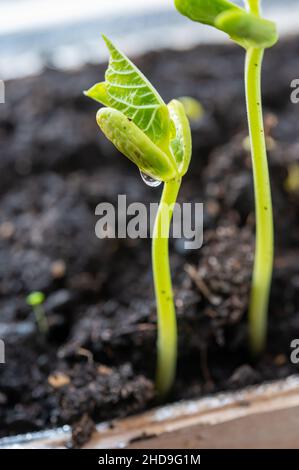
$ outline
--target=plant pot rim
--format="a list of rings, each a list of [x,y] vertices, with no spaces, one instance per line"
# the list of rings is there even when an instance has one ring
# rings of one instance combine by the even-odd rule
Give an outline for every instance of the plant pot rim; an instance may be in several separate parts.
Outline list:
[[[109,421],[98,424],[91,440],[83,447],[87,448],[106,449],[150,446],[152,442],[156,447],[166,439],[165,446],[169,437],[190,430],[200,428],[203,433],[205,429],[210,431],[231,422],[245,424],[254,418],[266,423],[265,416],[275,416],[282,411],[292,414],[295,410],[299,412],[299,375],[293,375],[281,380],[249,387],[234,392],[224,392],[197,399],[180,401],[175,403],[155,408],[140,414],[121,419],[113,420],[113,427]],[[50,449],[65,448],[71,437],[71,431],[69,426],[34,433],[29,433],[0,439],[0,448],[39,448]],[[203,448],[207,447],[208,441],[206,441]],[[263,442],[256,442],[260,446]],[[271,423],[269,428],[271,433]],[[273,443],[273,447],[278,445]],[[288,430],[284,429],[284,433]]]

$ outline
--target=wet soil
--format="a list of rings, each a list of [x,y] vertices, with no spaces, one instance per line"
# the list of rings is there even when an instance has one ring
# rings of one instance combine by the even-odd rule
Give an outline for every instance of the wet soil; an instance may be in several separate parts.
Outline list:
[[[150,240],[98,239],[95,235],[95,206],[102,201],[116,203],[118,194],[125,194],[128,202],[158,202],[161,189],[148,188],[141,180],[135,167],[122,157],[100,133],[95,123],[96,105],[82,95],[82,90],[103,78],[104,66],[85,66],[78,71],[64,72],[48,68],[38,77],[10,81],[6,87],[6,104],[0,108],[1,157],[0,162],[0,338],[5,341],[6,363],[0,365],[0,437],[66,424],[73,424],[74,445],[81,445],[92,433],[93,423],[135,413],[153,405],[156,399],[153,382],[155,362],[156,318],[150,259]],[[192,123],[194,148],[191,168],[183,183],[178,201],[204,202],[204,246],[199,250],[185,250],[182,240],[171,241],[171,260],[179,326],[179,360],[177,381],[169,400],[200,396],[208,392],[236,388],[286,376],[299,370],[290,361],[290,341],[299,336],[299,183],[294,176],[294,169],[299,163],[299,107],[290,102],[290,82],[299,76],[299,37],[283,41],[266,55],[263,78],[265,114],[274,205],[276,236],[276,256],[270,307],[268,348],[258,360],[253,361],[247,351],[246,320],[253,257],[254,235],[253,193],[250,156],[246,143],[247,130],[243,84],[243,52],[232,46],[201,46],[189,51],[153,52],[137,58],[136,62],[157,87],[166,101],[185,94],[200,99],[205,111],[203,119]],[[35,289],[46,293],[45,311],[50,325],[46,336],[38,331],[32,310],[26,303],[26,296]]]

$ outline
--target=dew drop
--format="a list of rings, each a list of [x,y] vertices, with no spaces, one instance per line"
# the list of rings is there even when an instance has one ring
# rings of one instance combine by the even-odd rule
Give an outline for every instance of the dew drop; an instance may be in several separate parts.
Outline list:
[[[162,182],[153,178],[140,170],[140,174],[142,179],[145,183],[147,185],[151,187],[159,187]]]

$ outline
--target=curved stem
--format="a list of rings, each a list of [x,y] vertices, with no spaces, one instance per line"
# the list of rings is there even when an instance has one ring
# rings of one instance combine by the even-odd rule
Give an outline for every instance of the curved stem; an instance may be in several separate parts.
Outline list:
[[[159,395],[164,395],[169,391],[173,383],[176,371],[177,353],[177,326],[169,262],[169,231],[174,207],[181,184],[181,179],[175,179],[165,183],[156,219],[153,233],[152,250],[152,257],[155,292],[157,305],[158,325],[157,356],[156,384]]]
[[[255,195],[256,217],[256,246],[249,313],[249,334],[250,346],[253,354],[258,354],[263,350],[266,341],[267,321],[267,314],[273,266],[273,221],[271,193],[266,148],[263,121],[261,94],[261,70],[264,51],[261,49],[249,48],[246,54],[246,65],[245,70],[246,80],[246,97],[249,127],[252,155]]]

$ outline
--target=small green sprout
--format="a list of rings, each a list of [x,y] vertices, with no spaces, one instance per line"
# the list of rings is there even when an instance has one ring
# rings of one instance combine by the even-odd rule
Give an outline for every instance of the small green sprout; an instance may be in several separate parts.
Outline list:
[[[203,117],[205,113],[204,109],[201,103],[197,99],[187,96],[183,96],[177,99],[183,104],[185,111],[186,114],[190,121],[196,123],[200,121]]]
[[[299,194],[299,164],[297,163],[292,163],[288,168],[288,174],[284,184],[285,190],[291,194]]]
[[[256,249],[253,274],[249,312],[249,337],[251,350],[256,356],[265,348],[267,328],[267,315],[272,275],[274,250],[273,221],[270,181],[269,176],[263,118],[261,94],[261,72],[264,49],[272,46],[278,41],[278,36],[275,23],[261,17],[260,0],[246,0],[247,9],[241,8],[226,0],[175,0],[176,7],[182,14],[197,22],[208,24],[228,34],[233,41],[245,48],[246,52],[245,79],[246,96],[250,143],[252,156],[255,193],[256,217]]]
[[[175,378],[177,357],[177,326],[169,262],[168,242],[170,225],[174,207],[180,187],[182,178],[188,169],[191,157],[191,134],[188,120],[183,106],[178,100],[172,100],[167,106],[158,93],[144,76],[128,58],[114,46],[110,40],[103,36],[110,53],[109,65],[105,75],[105,81],[97,84],[85,92],[86,95],[107,107],[98,110],[97,122],[102,131],[121,153],[137,165],[145,181],[157,181],[165,183],[154,227],[152,245],[152,260],[158,319],[158,331],[156,385],[160,395],[165,395],[170,389]]]
[[[43,305],[45,300],[45,296],[43,292],[37,291],[35,291],[31,293],[26,297],[26,303],[31,306],[34,312],[38,328],[41,333],[46,334],[48,331],[48,324],[45,311]]]

